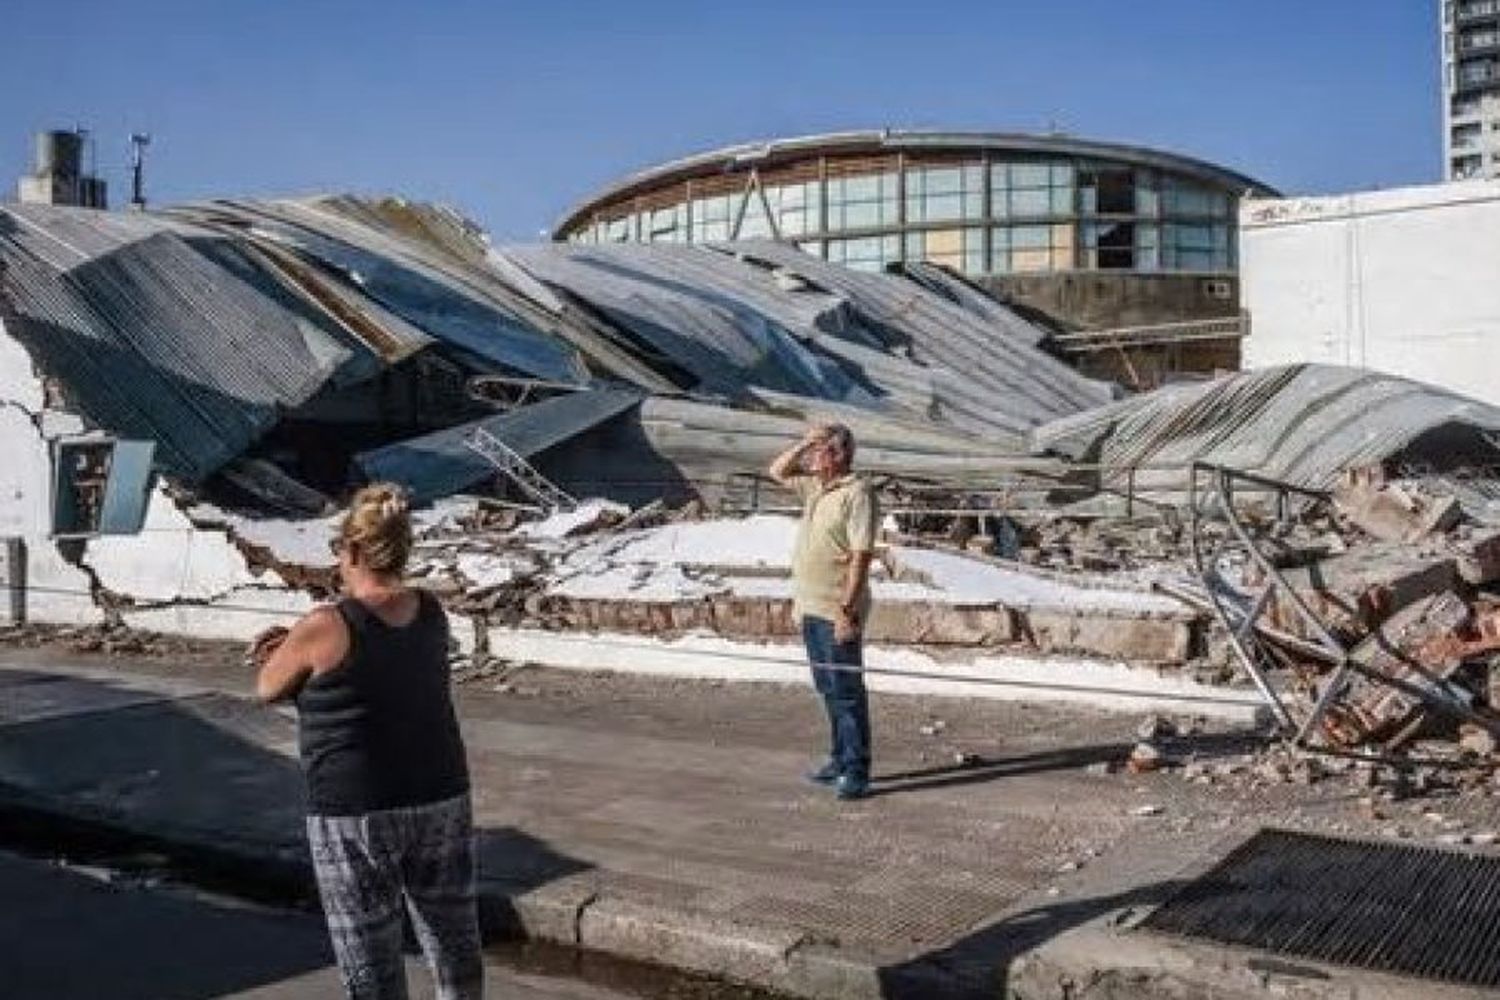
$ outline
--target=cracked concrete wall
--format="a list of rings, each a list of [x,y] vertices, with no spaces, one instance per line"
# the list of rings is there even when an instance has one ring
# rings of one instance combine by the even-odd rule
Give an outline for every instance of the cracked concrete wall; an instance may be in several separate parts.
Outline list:
[[[0,323],[0,455],[0,537],[20,537],[26,544],[27,615],[30,620],[72,625],[100,623],[106,617],[91,597],[91,581],[88,575],[66,561],[48,536],[50,525],[51,439],[83,431],[83,423],[74,416],[45,409],[45,391],[26,350],[6,334]]]
[[[310,596],[292,588],[273,569],[254,571],[226,529],[198,527],[158,485],[151,495],[141,534],[90,539],[83,560],[108,592],[130,598],[135,606],[119,608],[123,621],[140,628],[213,639],[247,640],[271,624],[286,624],[313,606]]]
[[[201,638],[247,640],[270,624],[286,624],[312,606],[310,596],[292,589],[273,571],[254,573],[226,530],[198,528],[174,503],[159,483],[152,492],[142,533],[131,536],[103,536],[86,540],[77,566],[65,559],[51,533],[52,440],[84,432],[86,426],[77,416],[47,408],[44,387],[25,348],[5,334],[0,323],[0,489],[0,537],[20,537],[26,545],[26,616],[32,622],[68,625],[100,624],[111,618],[102,595],[95,594],[95,581],[112,594],[132,599],[129,606],[116,609],[127,625]]]

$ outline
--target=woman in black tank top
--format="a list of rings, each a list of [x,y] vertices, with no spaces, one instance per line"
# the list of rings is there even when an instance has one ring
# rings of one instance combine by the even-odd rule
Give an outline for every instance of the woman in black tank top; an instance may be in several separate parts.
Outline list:
[[[406,996],[401,952],[403,899],[436,981],[440,1000],[479,998],[482,980],[477,923],[471,805],[465,750],[450,695],[447,618],[436,598],[402,583],[412,539],[406,499],[398,487],[380,483],[358,492],[335,540],[343,594],[336,604],[318,607],[288,630],[270,631],[257,642],[252,654],[260,666],[256,689],[266,702],[295,698],[299,721],[299,747],[307,784],[309,842],[324,909],[346,992],[358,999]]]

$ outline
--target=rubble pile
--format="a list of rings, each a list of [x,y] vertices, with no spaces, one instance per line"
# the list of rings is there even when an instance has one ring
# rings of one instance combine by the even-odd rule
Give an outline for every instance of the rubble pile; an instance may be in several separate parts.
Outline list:
[[[1279,680],[1284,723],[1307,741],[1338,749],[1369,747],[1392,753],[1438,738],[1477,751],[1476,761],[1490,757],[1500,725],[1500,612],[1500,526],[1487,521],[1488,510],[1470,511],[1435,480],[1387,477],[1378,466],[1350,469],[1326,496],[1304,495],[1296,505],[1248,504],[1230,517],[1244,534],[1201,567],[1204,604],[1220,608],[1217,639],[1235,651],[1247,672]],[[1202,550],[1215,547],[1200,537]]]

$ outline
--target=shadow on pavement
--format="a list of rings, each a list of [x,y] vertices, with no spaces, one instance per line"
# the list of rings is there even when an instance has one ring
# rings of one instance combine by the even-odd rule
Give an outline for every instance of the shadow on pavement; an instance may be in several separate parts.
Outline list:
[[[290,719],[244,699],[218,694],[153,700],[122,686],[72,677],[4,671],[0,681],[0,848],[43,859],[0,858],[0,991],[6,998],[133,997],[184,1000],[224,996],[324,966],[330,962],[305,843],[303,786]],[[477,830],[481,876],[519,894],[589,867],[512,828]],[[302,911],[267,915],[196,896],[128,890],[48,862],[60,858],[86,859],[95,871],[107,874],[119,861],[138,871],[144,855],[156,876],[284,907],[301,907]],[[507,900],[488,900],[486,927],[505,930],[516,923]]]
[[[331,959],[320,919],[309,913],[267,913],[227,907],[181,895],[113,885],[66,868],[0,855],[0,971],[4,996],[13,1000],[78,1000],[107,997],[116,1000],[206,1000],[285,979],[328,965]]]
[[[938,996],[946,1000],[992,1000],[997,997],[1010,997],[1010,967],[1019,957],[1059,935],[1122,908],[1161,904],[1185,883],[1171,879],[1117,894],[1062,901],[1025,910],[986,926],[950,946],[880,972],[881,995],[889,1000],[929,1000]]]
[[[981,783],[1011,777],[1042,772],[1078,769],[1101,763],[1122,764],[1135,744],[1121,742],[1051,750],[998,758],[980,758],[955,765],[877,774],[868,797]],[[1179,737],[1158,741],[1168,756],[1204,760],[1244,753],[1264,745],[1265,737],[1249,732]]]

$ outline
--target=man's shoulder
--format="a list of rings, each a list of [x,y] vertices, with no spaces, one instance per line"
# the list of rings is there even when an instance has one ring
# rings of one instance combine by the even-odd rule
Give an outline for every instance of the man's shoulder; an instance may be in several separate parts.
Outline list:
[[[851,473],[840,486],[852,495],[873,499],[877,493],[875,479],[868,473],[859,472]]]

